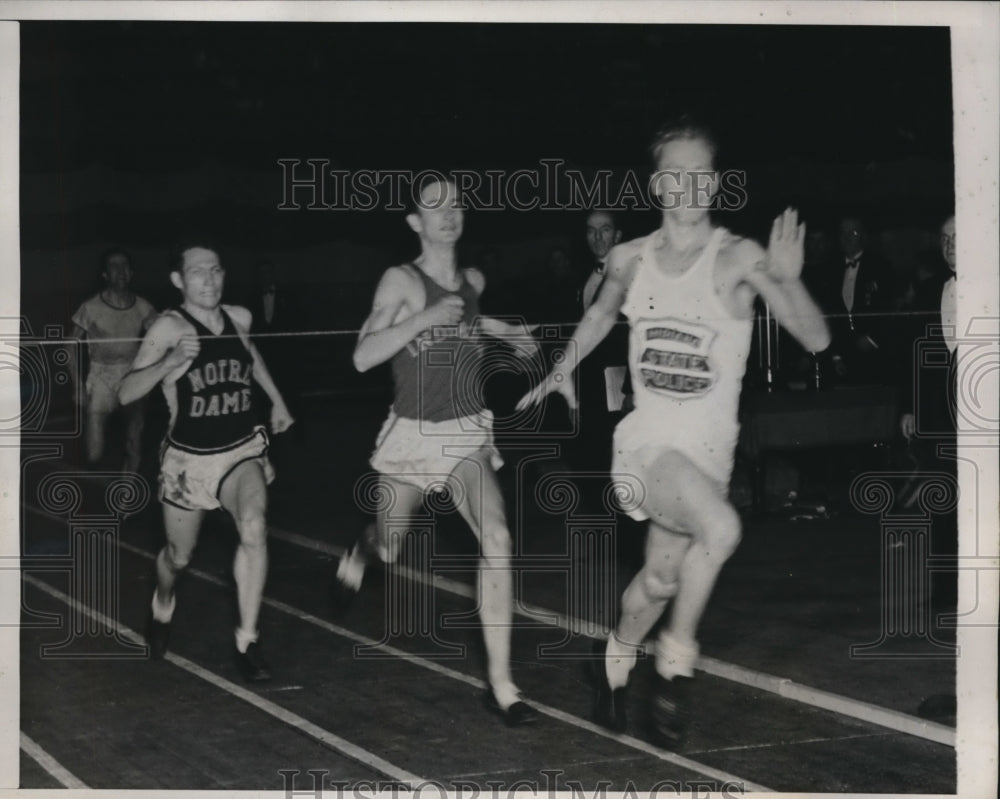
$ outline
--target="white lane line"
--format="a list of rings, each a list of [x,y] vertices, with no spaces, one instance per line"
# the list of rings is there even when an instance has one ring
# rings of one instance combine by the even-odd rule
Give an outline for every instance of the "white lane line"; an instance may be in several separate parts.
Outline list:
[[[698,755],[711,754],[723,752],[757,750],[765,750],[777,747],[786,747],[817,743],[832,743],[842,741],[873,738],[884,738],[891,733],[872,733],[866,734],[839,736],[827,736],[796,740],[787,740],[774,743],[758,744],[748,744],[725,747],[702,749],[692,753]]]
[[[703,655],[698,660],[698,669],[710,675],[770,693],[807,705],[952,747],[956,746],[956,729],[911,715],[795,682],[789,679],[757,671]],[[523,603],[515,609],[515,615],[594,639],[603,639],[604,633],[590,632],[596,625],[592,622],[537,606]],[[392,568],[406,578],[464,598],[477,599],[476,589],[464,583],[437,575],[430,577],[424,573],[406,566],[397,565]],[[274,527],[269,525],[270,535],[279,540],[328,555],[339,557],[345,552],[343,548]]]
[[[615,734],[599,726],[553,707],[530,700],[531,705],[542,713],[567,724],[610,739],[654,757],[708,777],[722,783],[741,784],[746,791],[770,792],[768,788],[656,747],[632,736]],[[339,626],[275,599],[264,597],[264,604],[307,623],[353,641],[358,644],[378,649],[390,656],[395,657],[483,691],[488,689],[485,681],[458,671]],[[188,567],[187,573],[230,591],[229,583],[213,575]],[[155,555],[125,542],[120,542],[121,548],[150,560],[154,559]]]
[[[374,754],[324,729],[302,717],[216,674],[181,656],[168,652],[165,657],[167,661],[179,667],[268,714],[289,726],[313,738],[326,746],[395,780],[415,787],[427,781],[405,770]],[[86,606],[31,575],[23,575],[23,579],[44,592],[79,611],[108,628],[114,627],[123,635],[140,644],[146,643],[143,637],[126,626]]]
[[[22,731],[20,735],[20,747],[25,753],[39,764],[45,771],[65,788],[72,789],[88,789],[87,785],[69,771],[32,739]]]

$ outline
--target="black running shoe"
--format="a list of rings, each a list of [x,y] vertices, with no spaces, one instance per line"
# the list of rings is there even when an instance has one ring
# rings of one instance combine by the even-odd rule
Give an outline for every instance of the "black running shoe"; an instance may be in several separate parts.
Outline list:
[[[654,675],[649,707],[648,730],[654,743],[666,749],[675,750],[683,744],[690,717],[690,707],[689,692],[692,678],[677,676],[669,680],[658,674]]]
[[[245,653],[236,652],[237,665],[244,679],[249,682],[263,682],[271,680],[272,676],[269,668],[261,655],[257,642],[249,643],[249,645]]]
[[[537,723],[539,716],[538,711],[523,701],[516,701],[505,709],[501,708],[494,695],[492,690],[487,689],[483,696],[484,703],[489,711],[500,716],[508,727],[526,726]]]
[[[592,650],[594,657],[591,661],[591,675],[595,689],[593,715],[596,722],[617,733],[623,733],[627,727],[627,713],[626,708],[627,686],[612,689],[608,681],[606,667],[606,654],[608,639],[595,641]]]
[[[162,659],[166,654],[168,647],[170,631],[170,623],[159,622],[150,614],[146,629],[146,641],[149,647],[150,658],[154,660]]]

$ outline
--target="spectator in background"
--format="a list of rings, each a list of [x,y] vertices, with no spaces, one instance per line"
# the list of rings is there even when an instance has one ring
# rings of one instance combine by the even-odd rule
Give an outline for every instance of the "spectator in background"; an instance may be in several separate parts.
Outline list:
[[[105,450],[107,421],[112,413],[122,408],[125,424],[125,472],[138,470],[144,417],[144,404],[139,402],[123,407],[118,398],[118,389],[138,350],[142,337],[157,315],[152,305],[131,290],[132,270],[129,255],[121,250],[109,250],[102,258],[102,274],[105,285],[98,293],[84,302],[73,315],[73,337],[80,341],[86,340],[90,362],[85,384],[81,387],[77,359],[70,358],[70,369],[75,398],[81,403],[85,416],[85,441],[87,462],[94,464],[101,460]]]
[[[611,248],[621,241],[622,234],[612,213],[605,211],[593,211],[588,216],[586,222],[586,238],[587,246],[593,259],[582,292],[583,310],[591,306],[605,278],[605,265]]]
[[[582,438],[583,466],[592,470],[606,471],[610,468],[612,434],[626,404],[626,393],[630,393],[627,374],[628,346],[628,328],[624,316],[619,315],[616,325],[579,368],[580,380],[580,434]],[[595,210],[587,216],[585,233],[587,246],[592,259],[581,294],[581,303],[576,309],[577,319],[593,304],[606,279],[606,263],[611,249],[622,240],[622,232],[614,215],[609,211]]]
[[[817,294],[824,289],[837,254],[828,231],[822,227],[815,225],[808,230],[805,245],[803,275],[803,281],[813,294]]]
[[[905,509],[915,504],[922,482],[922,474],[933,471],[941,472],[957,479],[955,366],[957,322],[956,294],[955,219],[953,215],[945,220],[940,231],[940,249],[946,269],[937,270],[915,286],[910,344],[899,356],[900,372],[901,432],[911,448],[916,464],[916,470],[910,483],[901,493],[901,505]],[[932,520],[930,550],[935,557],[955,558],[958,553],[957,509]],[[930,607],[938,610],[955,609],[958,595],[957,566],[950,568],[937,568],[930,572]],[[938,719],[953,724],[957,706],[955,693],[930,695],[920,703],[917,713],[921,718]]]
[[[301,330],[301,310],[294,294],[280,278],[277,269],[272,261],[264,259],[258,262],[256,269],[256,284],[252,296],[248,298],[246,305],[252,314],[251,333],[253,343],[269,367],[275,382],[282,385],[284,400],[293,413],[298,413],[298,399],[302,386],[298,384],[298,375],[306,370],[301,369],[302,345],[293,336],[287,335]],[[264,392],[259,386],[254,386],[255,396],[261,423],[266,423],[268,418]]]
[[[263,260],[258,263],[256,272],[257,282],[254,294],[249,304],[249,308],[253,315],[253,325],[252,334],[260,337],[254,342],[262,355],[278,343],[277,337],[269,338],[270,334],[289,332],[296,330],[299,324],[299,310],[292,294],[285,285],[279,283],[277,271],[271,260]]]
[[[885,261],[869,246],[864,223],[856,216],[845,216],[839,222],[839,259],[835,260],[830,282],[826,287],[824,304],[833,334],[833,344],[830,351],[833,370],[839,381],[856,385],[885,382],[886,349],[890,344],[890,332],[886,325],[887,298],[889,274]]]
[[[575,279],[571,259],[563,248],[554,248],[549,253],[546,260],[546,276],[540,316],[536,321],[545,324],[558,324],[567,326],[574,325],[579,315],[579,304],[580,290]],[[570,331],[566,331],[567,337]]]
[[[898,355],[901,420],[900,425],[901,433],[910,445],[920,470],[944,469],[954,472],[954,459],[941,459],[939,448],[941,444],[954,444],[955,428],[955,392],[954,385],[956,263],[955,258],[955,218],[951,216],[943,223],[940,233],[940,251],[943,258],[942,268],[934,270],[914,285],[912,307],[906,344]]]

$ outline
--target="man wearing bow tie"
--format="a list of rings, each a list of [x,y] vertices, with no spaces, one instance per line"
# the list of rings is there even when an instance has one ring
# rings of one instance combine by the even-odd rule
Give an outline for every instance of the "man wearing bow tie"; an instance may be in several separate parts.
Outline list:
[[[831,349],[833,370],[842,382],[854,384],[884,383],[885,320],[888,273],[884,260],[869,248],[863,223],[858,217],[849,216],[842,219],[839,226],[839,240],[841,256],[838,270],[833,273],[838,277],[830,287],[827,304],[834,344]]]

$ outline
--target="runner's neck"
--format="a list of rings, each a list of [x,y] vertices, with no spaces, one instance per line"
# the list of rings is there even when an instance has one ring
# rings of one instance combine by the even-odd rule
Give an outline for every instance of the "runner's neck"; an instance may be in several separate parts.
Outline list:
[[[440,285],[446,288],[456,286],[460,283],[460,279],[454,245],[445,247],[426,247],[420,257],[415,260],[414,264],[433,280]]]
[[[713,233],[711,222],[707,215],[691,222],[679,220],[672,216],[665,215],[659,234],[660,240],[671,253],[678,256],[684,256],[705,246]]]
[[[125,309],[131,306],[135,300],[135,295],[128,289],[122,292],[112,288],[106,288],[103,293],[103,298],[106,303],[117,309]]]
[[[225,324],[222,313],[221,306],[217,305],[212,309],[206,309],[191,305],[186,302],[181,306],[188,314],[215,334],[220,334],[224,328]]]

